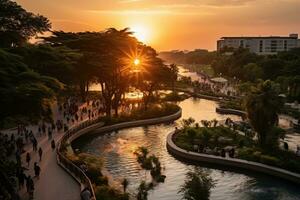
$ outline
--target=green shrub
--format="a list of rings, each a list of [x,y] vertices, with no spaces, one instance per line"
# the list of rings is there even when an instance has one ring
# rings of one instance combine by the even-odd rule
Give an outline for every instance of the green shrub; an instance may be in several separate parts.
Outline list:
[[[129,199],[129,195],[126,193],[124,194],[118,191],[113,188],[106,186],[99,186],[95,188],[95,192],[96,198],[98,200],[127,200]]]
[[[272,156],[266,155],[261,155],[260,158],[260,162],[264,164],[275,166],[280,166],[280,161],[279,159]]]
[[[289,159],[291,160],[288,160],[283,163],[283,167],[291,171],[293,171],[299,173],[300,173],[300,162],[299,160],[295,160]]]
[[[93,180],[93,184],[94,183],[99,186],[102,185],[108,185],[108,178],[105,176],[98,176],[97,178],[93,178],[92,182]]]

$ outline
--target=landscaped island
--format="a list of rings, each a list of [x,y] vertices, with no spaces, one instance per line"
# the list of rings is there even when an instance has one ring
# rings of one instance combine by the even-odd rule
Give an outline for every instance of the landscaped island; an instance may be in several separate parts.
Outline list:
[[[185,126],[181,129],[177,131],[173,137],[173,142],[179,147],[188,151],[195,152],[224,157],[228,157],[242,159],[261,163],[285,169],[293,172],[300,173],[300,159],[294,152],[288,151],[278,148],[269,150],[261,148],[257,145],[257,141],[251,137],[243,135],[236,131],[226,126],[214,126],[200,127],[194,124],[190,124],[189,126]]]

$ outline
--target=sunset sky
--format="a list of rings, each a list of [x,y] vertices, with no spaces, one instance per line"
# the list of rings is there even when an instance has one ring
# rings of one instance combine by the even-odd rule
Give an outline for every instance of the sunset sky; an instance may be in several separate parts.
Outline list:
[[[17,0],[18,3],[31,12],[42,14],[50,19],[54,30],[75,31],[99,31],[111,27],[119,28],[132,27],[137,33],[137,37],[158,50],[163,50],[182,49],[191,50],[197,48],[203,48],[211,50],[216,49],[216,40],[223,36],[270,35],[287,35],[290,33],[300,33],[300,0]]]

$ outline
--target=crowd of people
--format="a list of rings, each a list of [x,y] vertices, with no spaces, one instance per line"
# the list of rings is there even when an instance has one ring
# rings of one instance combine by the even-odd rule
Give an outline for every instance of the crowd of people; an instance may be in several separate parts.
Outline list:
[[[102,112],[101,104],[99,100],[89,101],[85,103],[82,103],[75,98],[70,98],[65,102],[57,106],[57,109],[53,113],[53,122],[49,123],[42,121],[35,126],[31,126],[19,125],[15,131],[9,131],[6,133],[0,133],[0,141],[5,150],[5,156],[10,159],[16,161],[15,177],[17,178],[19,190],[22,191],[26,185],[26,192],[28,193],[29,199],[33,199],[33,197],[35,186],[35,182],[39,180],[40,174],[43,170],[41,166],[43,159],[43,148],[46,144],[39,144],[46,136],[47,138],[53,153],[56,147],[56,140],[53,134],[62,134],[71,127],[85,120],[89,120],[97,118]],[[25,156],[24,161],[22,158],[23,154]],[[32,167],[33,174],[30,173]],[[32,166],[31,163],[35,163]]]

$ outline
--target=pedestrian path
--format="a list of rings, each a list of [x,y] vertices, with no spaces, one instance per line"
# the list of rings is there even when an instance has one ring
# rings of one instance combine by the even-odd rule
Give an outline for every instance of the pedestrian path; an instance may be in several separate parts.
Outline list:
[[[53,138],[56,144],[64,135],[63,131],[59,132],[55,132],[52,134],[52,138],[48,138],[47,134],[41,135],[38,134],[38,126],[32,126],[28,129],[33,131],[34,135],[38,141],[38,148],[41,147],[43,151],[42,158],[39,162],[39,156],[38,151],[33,151],[32,144],[29,142],[26,144],[24,150],[27,152],[22,154],[22,166],[28,168],[28,170],[25,170],[25,174],[33,177],[34,183],[34,199],[39,200],[80,200],[80,184],[62,168],[57,164],[56,155],[56,150],[52,150],[51,145],[51,141]],[[34,177],[34,162],[37,162],[41,169],[40,178]],[[53,112],[54,120],[63,119],[62,113],[58,111],[58,107],[54,107]],[[88,120],[88,115],[84,115],[81,121],[68,123],[69,129],[83,122]],[[22,200],[26,200],[29,199],[29,195],[27,194],[26,187],[23,187],[19,192]],[[30,153],[31,159],[29,166],[27,165],[26,160],[26,154],[28,152]]]
[[[46,136],[39,141],[39,146],[43,146],[43,153],[41,162],[39,162],[39,157],[37,152],[29,151],[31,155],[31,160],[30,164],[28,168],[29,170],[25,172],[27,176],[28,175],[34,176],[33,163],[37,162],[41,168],[41,173],[39,179],[34,178],[35,187],[34,194],[34,199],[39,200],[80,200],[80,186],[78,182],[74,179],[60,167],[57,163],[55,150],[52,152],[50,141],[49,142]],[[28,199],[28,195],[26,192],[26,188],[23,188],[20,192],[22,199]],[[64,135],[61,133],[56,133],[52,136],[55,141],[57,141]],[[25,153],[22,157],[22,162],[25,167],[27,166],[25,159]]]

